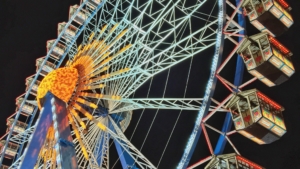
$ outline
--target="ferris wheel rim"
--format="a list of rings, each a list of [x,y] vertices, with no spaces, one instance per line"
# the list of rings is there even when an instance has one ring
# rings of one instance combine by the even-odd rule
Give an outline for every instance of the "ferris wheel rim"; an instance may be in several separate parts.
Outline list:
[[[215,53],[212,60],[210,77],[207,83],[203,102],[197,116],[194,127],[192,135],[190,135],[188,142],[185,149],[182,157],[177,167],[177,169],[181,169],[186,168],[190,160],[192,155],[200,136],[201,132],[201,126],[200,124],[204,115],[208,113],[208,108],[210,105],[211,99],[213,94],[214,94],[216,82],[217,82],[217,78],[215,76],[216,71],[220,64],[223,52],[224,40],[225,37],[223,33],[223,28],[225,25],[226,17],[226,4],[225,0],[218,0],[218,5],[219,9],[218,14],[218,30],[216,41],[217,41],[215,47]]]

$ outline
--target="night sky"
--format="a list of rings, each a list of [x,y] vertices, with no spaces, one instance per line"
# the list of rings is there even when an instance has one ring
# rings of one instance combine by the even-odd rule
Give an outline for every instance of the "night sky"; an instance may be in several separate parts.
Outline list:
[[[0,67],[0,75],[1,79],[0,88],[0,104],[1,108],[0,123],[0,135],[4,134],[6,130],[6,118],[14,112],[15,108],[15,98],[25,92],[25,78],[35,73],[35,59],[46,55],[46,41],[57,37],[57,23],[69,20],[68,19],[69,6],[78,3],[78,0],[56,0],[46,1],[30,0],[26,1],[6,0],[0,1],[0,52],[1,56]],[[287,132],[281,139],[269,145],[265,145],[261,146],[238,134],[230,136],[240,153],[247,158],[269,169],[300,169],[300,163],[296,163],[300,158],[300,138],[299,134],[300,128],[300,91],[298,87],[300,84],[300,58],[299,44],[300,35],[298,32],[300,29],[300,1],[291,0],[287,1],[293,8],[291,12],[295,22],[293,26],[285,33],[277,39],[293,52],[292,58],[296,73],[286,82],[278,86],[270,88],[257,81],[244,89],[256,88],[286,108],[282,115],[284,115]],[[156,154],[161,154],[171,131],[179,114],[179,111],[172,111],[162,110],[155,116],[156,110],[150,110],[143,112],[139,110],[134,113],[131,124],[125,133],[128,138],[130,138],[134,130],[140,115],[143,115],[136,129],[132,142],[137,148],[141,148],[143,139],[151,125],[152,120],[155,118],[154,123],[150,131],[142,151],[156,166],[159,160]],[[172,137],[159,168],[173,168],[177,165],[194,124],[196,112],[183,111],[179,119],[178,124],[175,129],[175,133]],[[201,56],[193,57],[191,71],[187,93],[187,97],[202,97],[209,72],[211,59],[208,57],[213,55],[213,49],[204,52]],[[191,59],[189,59],[171,69],[169,76],[170,80],[167,85],[166,97],[182,97]],[[163,90],[165,86],[168,70],[153,78],[150,97],[162,97]],[[191,164],[208,155],[208,150],[203,137],[199,141],[192,158]],[[234,73],[235,62],[234,58],[229,64],[221,75],[232,81]],[[214,96],[219,102],[229,94],[224,87],[219,84]],[[218,114],[208,122],[221,129],[224,114]],[[144,97],[149,87],[150,81],[137,90],[136,97]],[[224,47],[224,58],[234,48],[227,40]],[[259,33],[247,20],[247,29],[248,35]],[[213,145],[218,137],[217,133],[209,132]],[[244,75],[245,81],[253,77],[245,71]],[[234,151],[227,145],[225,152],[230,153]],[[112,158],[115,158],[116,152],[110,151]],[[120,168],[119,163],[114,168]]]

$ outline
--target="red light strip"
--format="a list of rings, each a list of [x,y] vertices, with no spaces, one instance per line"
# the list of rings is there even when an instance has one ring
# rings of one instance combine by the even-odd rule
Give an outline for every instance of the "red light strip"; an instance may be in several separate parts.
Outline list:
[[[270,99],[266,96],[260,92],[257,92],[257,96],[261,98],[265,101],[267,102],[277,109],[281,109],[283,107],[281,106],[275,102]]]
[[[279,3],[280,3],[281,6],[286,9],[289,8],[289,4],[284,0],[275,0]]]
[[[280,51],[283,52],[284,55],[286,55],[291,52],[284,46],[273,37],[271,36],[269,36],[269,40],[271,44],[278,48],[279,48]]]
[[[255,168],[253,169],[264,169],[264,168],[256,164],[251,161],[244,158],[238,155],[236,157],[237,159],[242,161],[252,166],[253,167]]]

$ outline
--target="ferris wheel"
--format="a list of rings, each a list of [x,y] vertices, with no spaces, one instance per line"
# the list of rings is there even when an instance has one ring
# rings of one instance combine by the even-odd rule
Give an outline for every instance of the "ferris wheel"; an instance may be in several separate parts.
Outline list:
[[[2,168],[118,168],[118,164],[124,168],[159,168],[163,166],[168,166],[167,153],[169,144],[173,139],[186,146],[178,161],[172,162],[179,168],[186,168],[188,164],[203,129],[204,136],[207,140],[211,154],[222,154],[222,147],[214,153],[209,141],[205,126],[219,132],[223,138],[219,137],[223,148],[226,140],[230,143],[237,154],[239,154],[228,136],[237,130],[229,132],[230,127],[226,127],[225,131],[219,131],[204,122],[215,113],[231,111],[232,107],[224,105],[242,88],[258,78],[254,78],[243,84],[232,84],[219,74],[228,61],[240,47],[244,40],[239,43],[238,37],[243,37],[244,26],[235,21],[235,14],[242,15],[240,8],[243,4],[234,5],[223,0],[210,1],[200,0],[190,1],[174,0],[170,1],[158,0],[141,1],[137,0],[86,0],[77,5],[71,6],[69,12],[69,22],[58,23],[58,35],[57,39],[46,41],[47,55],[36,60],[37,69],[35,74],[26,79],[27,91],[16,99],[17,108],[15,113],[8,118],[8,129],[1,142],[1,158],[0,163]],[[176,112],[167,134],[163,134],[165,138],[154,138],[164,140],[157,143],[163,143],[163,150],[155,150],[155,143],[147,144],[147,140],[151,135],[152,128],[157,117],[166,111]],[[194,60],[204,57],[212,61],[209,67],[204,64],[198,63],[198,71],[205,67],[203,75],[200,80],[205,82],[207,88],[200,92],[193,92],[193,86],[190,81],[195,67]],[[174,133],[183,131],[177,129],[182,114],[192,113],[197,114],[194,125],[184,131],[191,134],[186,144],[186,138],[175,137]],[[212,98],[218,78],[232,93],[224,101],[220,102]],[[134,133],[138,131],[144,118],[151,113],[153,117],[148,120],[149,126],[142,136],[125,132],[131,127]],[[225,39],[232,42],[236,47],[220,66]],[[226,15],[226,6],[233,8],[235,12],[230,16]],[[210,156],[192,166],[192,168],[214,158]],[[229,126],[230,113],[227,114],[224,126]],[[147,152],[142,150],[144,146],[151,145]],[[238,66],[240,70],[243,65],[241,57]],[[180,88],[169,83],[175,83],[182,84]],[[138,149],[133,142],[141,142]],[[172,76],[175,66],[178,71]]]

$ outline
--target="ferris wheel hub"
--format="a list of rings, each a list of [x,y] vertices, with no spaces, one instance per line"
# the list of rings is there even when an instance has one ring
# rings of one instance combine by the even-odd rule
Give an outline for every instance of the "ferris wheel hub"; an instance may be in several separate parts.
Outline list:
[[[65,68],[60,68],[53,71],[48,74],[41,82],[41,83],[38,88],[37,93],[37,101],[40,109],[42,107],[41,103],[42,99],[46,94],[49,91],[59,98],[65,102],[69,101],[76,86],[77,80],[78,82],[78,73],[77,69],[70,67],[63,67]]]

